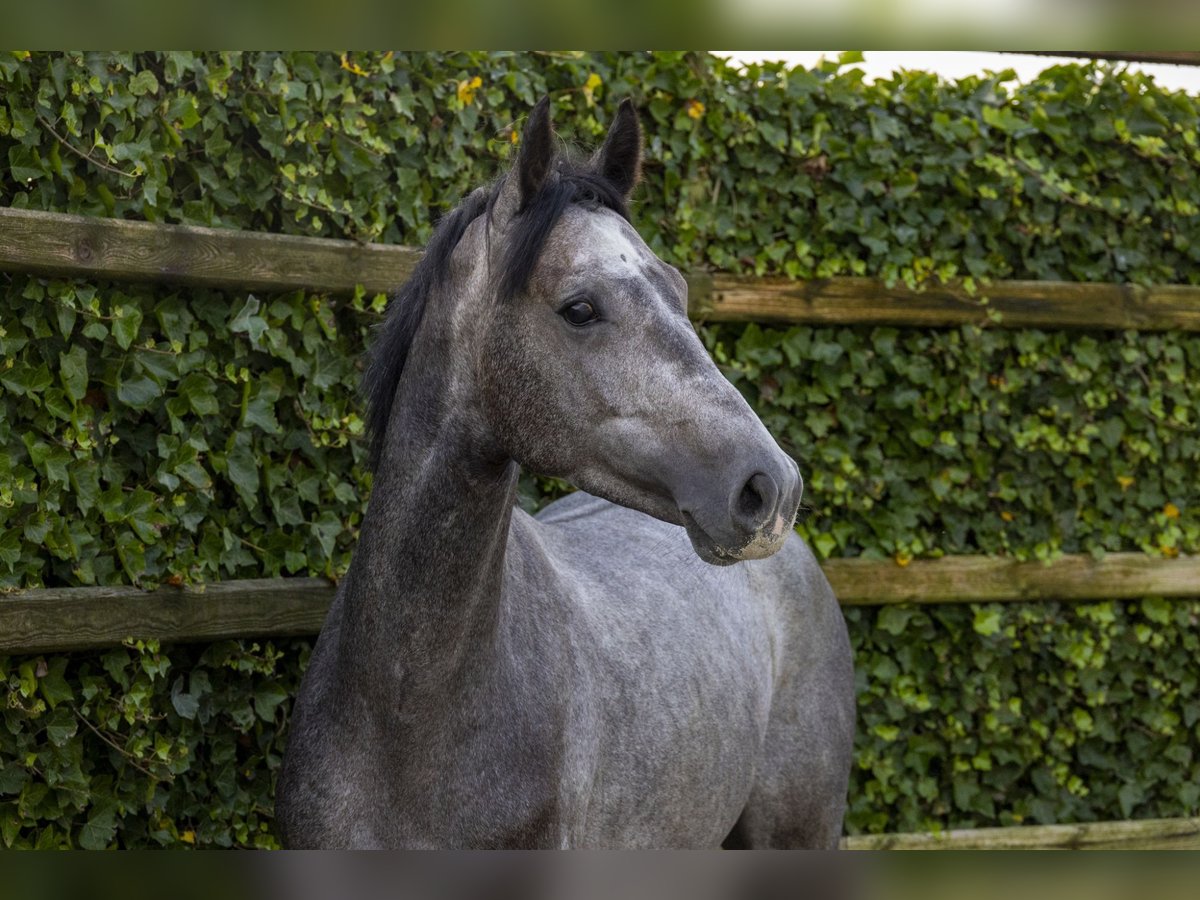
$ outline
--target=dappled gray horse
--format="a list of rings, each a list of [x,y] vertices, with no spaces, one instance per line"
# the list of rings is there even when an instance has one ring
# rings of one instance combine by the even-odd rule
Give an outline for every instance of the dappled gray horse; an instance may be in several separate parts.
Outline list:
[[[277,796],[277,816],[284,842],[294,847],[598,847],[835,846],[843,820],[853,732],[853,679],[849,642],[840,609],[812,554],[792,529],[803,486],[797,468],[709,358],[686,317],[686,282],[649,250],[628,222],[627,201],[640,171],[641,135],[635,110],[623,103],[601,150],[586,164],[557,155],[545,99],[529,117],[514,170],[492,186],[472,193],[439,227],[412,278],[395,298],[370,353],[366,379],[375,481],[352,565],[341,583],[298,695]],[[582,489],[531,517],[515,505],[519,466],[566,479]]]

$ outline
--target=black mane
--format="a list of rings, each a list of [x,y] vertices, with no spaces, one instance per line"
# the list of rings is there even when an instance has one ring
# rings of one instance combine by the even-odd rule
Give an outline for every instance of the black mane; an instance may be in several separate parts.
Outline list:
[[[488,187],[474,190],[462,203],[441,220],[409,280],[391,297],[385,319],[369,350],[361,389],[367,406],[367,428],[370,441],[368,463],[372,470],[377,469],[397,387],[431,291],[446,278],[450,257],[470,224],[485,212],[490,219],[505,180],[499,179]],[[500,272],[498,297],[504,303],[526,290],[550,232],[570,204],[611,209],[629,221],[627,203],[621,190],[608,179],[584,167],[561,158],[556,161],[556,173],[535,196],[526,201],[513,218]]]

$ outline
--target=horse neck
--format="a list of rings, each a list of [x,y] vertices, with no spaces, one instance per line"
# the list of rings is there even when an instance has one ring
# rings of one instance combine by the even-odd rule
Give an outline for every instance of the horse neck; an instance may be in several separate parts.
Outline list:
[[[398,388],[367,512],[351,568],[342,612],[341,639],[343,662],[356,670],[357,687],[388,692],[402,679],[407,696],[418,694],[421,684],[444,691],[454,686],[457,675],[480,666],[496,636],[507,543],[519,467],[492,444],[468,365],[454,363],[468,356],[455,345],[449,316],[430,309],[417,335]]]

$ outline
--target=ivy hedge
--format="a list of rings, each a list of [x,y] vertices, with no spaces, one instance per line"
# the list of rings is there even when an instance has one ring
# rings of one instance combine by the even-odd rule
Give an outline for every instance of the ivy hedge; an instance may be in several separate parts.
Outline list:
[[[620,96],[632,95],[642,108],[649,153],[634,220],[657,252],[680,266],[812,276],[867,274],[918,285],[930,279],[1028,278],[1196,283],[1200,248],[1197,100],[1109,66],[1060,66],[1022,87],[1002,73],[949,83],[916,71],[866,86],[848,60],[811,71],[757,65],[744,72],[699,54],[49,54],[0,57],[0,205],[420,245],[438,216],[503,163],[531,103],[548,91],[564,139],[593,146]],[[0,275],[0,588],[101,584],[153,584],[344,571],[370,484],[364,465],[357,362],[384,298],[226,292]],[[806,471],[808,512],[800,528],[819,553],[895,559],[978,552],[1047,559],[1063,552],[1139,551],[1164,556],[1200,551],[1198,402],[1187,384],[1200,362],[1198,336],[984,329],[765,328],[752,324],[702,327],[707,347]],[[851,832],[1198,814],[1197,602],[1135,599],[1094,605],[1026,604],[848,610],[859,676],[860,729],[848,827]],[[271,845],[272,784],[286,736],[288,706],[310,645],[246,641],[0,659],[0,840],[6,846]],[[562,486],[525,478],[521,501],[533,508]]]

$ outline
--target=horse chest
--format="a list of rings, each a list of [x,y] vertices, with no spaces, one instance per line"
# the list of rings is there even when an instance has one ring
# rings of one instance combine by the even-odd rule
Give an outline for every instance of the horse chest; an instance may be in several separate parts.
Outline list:
[[[712,691],[708,675],[697,668],[660,665],[636,678],[614,678],[583,660],[569,682],[548,676],[553,667],[541,660],[514,682],[500,681],[476,687],[431,719],[409,722],[379,741],[394,747],[394,758],[366,780],[391,785],[391,798],[379,811],[385,842],[410,846],[519,847],[589,846],[681,846],[713,843],[731,826],[754,777],[754,753],[761,736],[754,684],[737,683],[734,672],[712,673],[735,678],[734,693]]]

